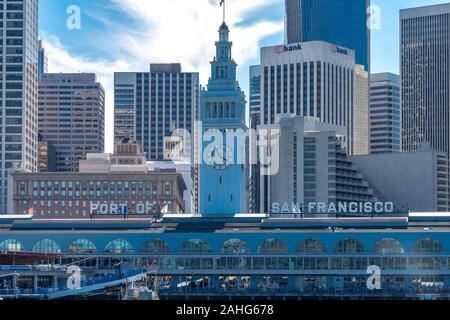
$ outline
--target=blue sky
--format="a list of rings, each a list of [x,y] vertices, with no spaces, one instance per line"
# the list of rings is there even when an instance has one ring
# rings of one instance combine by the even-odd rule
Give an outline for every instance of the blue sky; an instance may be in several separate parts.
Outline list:
[[[149,62],[180,62],[185,71],[199,71],[204,85],[209,77],[209,62],[214,55],[214,42],[217,37],[217,29],[221,22],[221,11],[218,5],[218,0],[40,0],[40,32],[49,54],[49,72],[95,72],[105,88],[107,101],[106,141],[107,151],[112,151],[113,81],[113,71],[147,71]],[[248,66],[258,63],[259,47],[283,43],[283,0],[227,0],[228,6],[227,21],[231,29],[231,37],[234,42],[234,56],[239,65],[238,78],[244,90],[248,89]],[[381,29],[372,31],[372,72],[388,71],[398,73],[399,67],[399,9],[405,8],[449,2],[441,0],[372,0],[372,4],[381,7]],[[78,5],[81,10],[81,30],[69,30],[66,26],[66,21],[70,15],[66,11],[70,5]]]

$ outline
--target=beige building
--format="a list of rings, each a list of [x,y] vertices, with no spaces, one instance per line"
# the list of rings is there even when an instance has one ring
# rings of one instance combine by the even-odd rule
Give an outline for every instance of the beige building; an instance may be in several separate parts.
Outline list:
[[[353,130],[354,134],[353,147],[353,155],[368,155],[370,149],[369,142],[369,75],[362,65],[355,65],[355,100],[354,113]]]

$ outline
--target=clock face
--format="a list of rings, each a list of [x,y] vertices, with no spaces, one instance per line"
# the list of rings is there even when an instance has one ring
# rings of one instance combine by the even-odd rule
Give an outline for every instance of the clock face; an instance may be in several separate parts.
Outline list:
[[[227,169],[230,168],[233,163],[233,151],[230,147],[221,144],[217,145],[216,145],[211,155],[206,159],[208,164],[213,165],[214,169],[222,171]]]

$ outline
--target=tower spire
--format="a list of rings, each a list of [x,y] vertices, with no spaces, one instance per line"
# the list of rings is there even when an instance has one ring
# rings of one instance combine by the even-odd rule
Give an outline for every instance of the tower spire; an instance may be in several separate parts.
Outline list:
[[[220,0],[220,5],[223,9],[223,23],[225,23],[226,19],[226,7],[225,0]]]

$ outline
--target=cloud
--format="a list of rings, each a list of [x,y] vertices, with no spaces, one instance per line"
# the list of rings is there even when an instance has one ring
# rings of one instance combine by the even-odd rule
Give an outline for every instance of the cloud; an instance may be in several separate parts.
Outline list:
[[[104,30],[103,37],[97,37],[94,42],[97,48],[93,48],[93,52],[109,51],[112,61],[90,55],[75,56],[55,37],[48,33],[43,35],[46,48],[49,54],[49,72],[95,72],[105,89],[106,95],[106,147],[108,152],[112,151],[113,131],[113,73],[123,71],[145,71],[149,69],[149,63],[170,62],[181,62],[184,71],[200,72],[201,81],[204,86],[210,75],[210,62],[216,54],[214,44],[218,37],[218,29],[222,19],[222,12],[219,7],[219,0],[111,0],[111,5],[97,15],[93,11],[84,13],[98,22]],[[227,22],[231,31],[230,38],[234,42],[233,57],[240,66],[247,67],[248,63],[258,57],[260,41],[266,37],[279,33],[283,28],[283,21],[269,21],[261,17],[253,18],[251,23],[246,23],[246,17],[263,7],[277,4],[282,5],[283,0],[227,0]],[[118,15],[123,19],[117,19]]]

